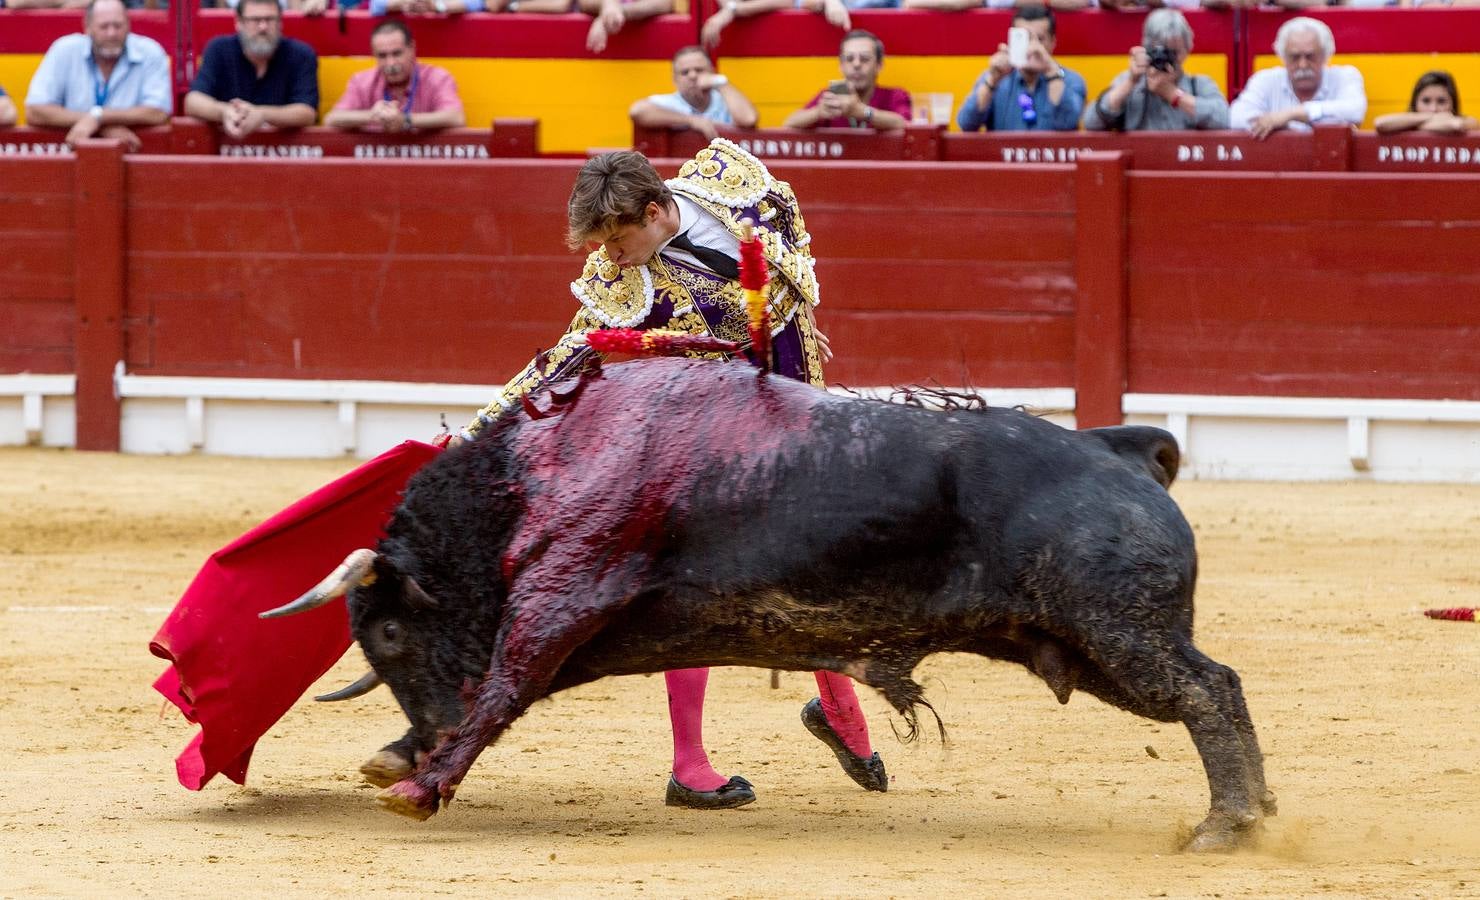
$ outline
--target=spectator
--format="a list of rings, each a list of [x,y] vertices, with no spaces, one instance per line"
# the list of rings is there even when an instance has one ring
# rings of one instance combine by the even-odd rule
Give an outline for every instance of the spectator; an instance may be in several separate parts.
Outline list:
[[[1041,5],[1029,5],[1016,10],[1011,27],[1028,29],[1030,39],[1025,64],[1017,70],[1011,65],[1007,44],[1000,44],[989,65],[970,90],[957,116],[957,124],[964,131],[1077,130],[1087,93],[1085,81],[1080,75],[1059,65],[1052,56],[1056,43],[1056,23],[1053,11]]]
[[[592,16],[593,20],[587,35],[586,48],[593,53],[599,53],[605,50],[610,35],[616,34],[625,24],[672,12],[674,8],[673,0],[577,0],[577,8],[582,12]],[[537,11],[521,4],[520,0],[509,0],[503,9],[512,12],[515,8],[525,11]],[[549,2],[558,4],[561,0],[530,0],[531,3]],[[555,12],[566,12],[568,7],[549,10]],[[493,0],[496,4],[502,0]]]
[[[317,81],[318,58],[306,43],[282,36],[282,15],[276,0],[242,0],[235,9],[237,35],[216,37],[207,44],[199,70],[184,101],[185,114],[220,124],[227,135],[238,139],[267,127],[292,128],[312,125],[316,119],[319,96]]]
[[[4,90],[3,86],[0,86],[0,126],[10,126],[15,124],[17,120],[17,111],[14,103]]]
[[[831,127],[869,127],[880,130],[900,129],[909,123],[912,113],[910,94],[905,89],[877,86],[877,79],[884,60],[884,46],[879,38],[866,30],[852,30],[844,37],[840,50],[840,66],[844,79],[836,81],[813,97],[805,107],[790,114],[784,122],[785,127],[798,128]]]
[[[1230,128],[1247,129],[1259,140],[1280,129],[1308,130],[1314,123],[1359,125],[1365,117],[1367,105],[1363,77],[1356,67],[1326,65],[1335,52],[1334,37],[1326,23],[1307,17],[1296,17],[1285,22],[1278,30],[1274,48],[1285,66],[1260,71],[1251,76],[1230,110]]]
[[[717,135],[715,125],[733,125],[743,128],[754,128],[758,117],[754,105],[723,75],[717,74],[707,53],[700,46],[686,46],[673,56],[673,80],[677,90],[672,93],[651,95],[634,103],[628,112],[635,124],[650,128],[689,129],[701,132],[709,141]]]
[[[372,16],[379,17],[391,13],[411,15],[430,15],[453,14],[487,11],[495,12],[499,10],[492,5],[485,6],[485,0],[369,0],[368,11]],[[538,10],[531,8],[526,11],[551,11],[568,12],[570,8],[569,0],[565,0],[558,11],[554,9]],[[540,4],[554,5],[562,0],[529,0],[531,7]],[[517,0],[509,0],[517,8]],[[306,0],[306,2],[321,2],[321,0]]]
[[[461,127],[466,124],[464,111],[453,76],[443,68],[417,62],[415,46],[409,27],[399,19],[381,22],[372,32],[369,45],[377,66],[352,74],[344,93],[323,122],[327,126],[390,132]]]
[[[1020,6],[1043,5],[1058,11],[1074,11],[1096,7],[1112,8],[1117,5],[1115,0],[1049,0],[1045,3],[1040,0],[903,0],[902,7],[910,9],[924,9],[942,11],[960,11],[979,8],[1000,9],[1012,9]],[[1134,8],[1140,8],[1140,0],[1124,0]]]
[[[141,146],[133,127],[165,124],[172,110],[168,56],[160,44],[149,38],[130,33],[128,15],[121,0],[92,0],[84,10],[83,33],[59,37],[47,50],[31,82],[25,102],[28,125],[39,127],[65,128],[68,146],[95,135],[122,140],[132,152]]]
[[[1193,32],[1182,12],[1164,8],[1150,12],[1143,25],[1143,45],[1131,48],[1129,68],[1120,74],[1084,113],[1083,125],[1088,130],[1153,130],[1224,129],[1228,127],[1228,105],[1213,79],[1202,75],[1188,76],[1182,68],[1193,46]]]
[[[82,8],[87,5],[88,0],[0,0],[0,7],[15,9],[49,9]]]
[[[716,14],[707,18],[701,31],[701,42],[704,47],[712,49],[718,44],[722,31],[738,18],[745,18],[783,9],[800,9],[820,13],[828,23],[844,31],[852,29],[849,9],[870,8],[893,8],[900,5],[900,0],[719,0],[719,9]]]
[[[1450,72],[1437,70],[1425,73],[1416,81],[1407,112],[1379,116],[1374,123],[1375,130],[1381,133],[1389,133],[1412,130],[1459,134],[1478,128],[1476,119],[1461,114],[1457,87]]]

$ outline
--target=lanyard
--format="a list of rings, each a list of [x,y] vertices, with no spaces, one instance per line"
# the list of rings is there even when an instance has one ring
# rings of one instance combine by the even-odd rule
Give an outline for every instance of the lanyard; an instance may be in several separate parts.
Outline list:
[[[403,113],[409,115],[412,109],[416,90],[417,90],[419,77],[419,68],[414,66],[412,77],[405,98],[404,102],[401,108]],[[391,100],[391,92],[388,84],[383,93],[383,98],[386,102]]]
[[[95,58],[89,55],[89,61],[95,96],[95,106],[104,106],[112,86],[102,78],[100,69]],[[115,65],[115,73],[119,66],[128,66],[127,53],[126,47],[124,52]],[[120,82],[124,76],[119,74]]]

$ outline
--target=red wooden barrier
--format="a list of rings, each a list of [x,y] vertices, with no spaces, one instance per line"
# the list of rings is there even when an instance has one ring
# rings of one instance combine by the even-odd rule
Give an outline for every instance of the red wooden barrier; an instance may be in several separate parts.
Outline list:
[[[1480,291],[1474,280],[1475,235],[1480,232],[1480,179],[1374,175],[1212,174],[1131,172],[1129,183],[1128,259],[1130,307],[1129,386],[1131,391],[1226,395],[1261,395],[1480,400]]]
[[[765,160],[797,159],[822,160],[934,161],[941,159],[941,126],[910,126],[898,131],[878,132],[868,129],[753,129],[719,128],[719,134]],[[647,128],[633,123],[633,148],[652,158],[690,158],[708,143],[701,133],[690,130],[678,131],[659,128]]]
[[[180,117],[172,120],[173,136],[166,152],[254,158],[302,158],[347,157],[366,159],[384,159],[389,158],[461,160],[538,157],[539,122],[533,119],[495,119],[493,129],[451,129],[403,134],[351,131],[322,127],[260,132],[240,139],[228,137],[220,129],[195,119]]]
[[[125,207],[124,156],[121,142],[87,140],[78,144],[74,196],[76,247],[74,258],[76,310],[76,448],[83,450],[118,451],[121,414],[112,379],[115,367],[124,357],[124,322]]]
[[[74,250],[76,230],[73,214],[74,159],[28,157],[0,159],[0,260],[0,373],[30,372],[63,375],[74,371]]]
[[[879,385],[933,378],[947,384],[1059,387],[1074,383],[1074,171],[1066,166],[1023,169],[983,165],[809,163],[774,161],[769,170],[792,185],[802,202],[817,259],[822,298],[820,321],[839,354],[828,368],[828,379],[854,385]]]

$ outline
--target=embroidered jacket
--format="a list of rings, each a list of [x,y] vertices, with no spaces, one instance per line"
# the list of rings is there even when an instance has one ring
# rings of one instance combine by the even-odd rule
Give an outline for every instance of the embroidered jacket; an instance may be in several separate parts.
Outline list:
[[[464,430],[467,437],[518,404],[520,398],[546,381],[556,381],[578,370],[594,351],[584,342],[586,332],[606,327],[661,328],[692,334],[704,334],[748,344],[743,293],[738,282],[660,252],[645,265],[619,268],[601,248],[588,256],[580,278],[570,286],[581,306],[564,335],[545,353],[543,369],[532,360]],[[665,182],[671,191],[690,200],[740,238],[743,219],[752,219],[772,276],[767,291],[773,335],[773,352],[778,373],[822,386],[823,380],[815,333],[802,304],[817,306],[819,297],[808,233],[791,186],[773,178],[760,160],[726,139],[718,138],[682,166],[678,176]],[[721,354],[694,354],[719,358]]]

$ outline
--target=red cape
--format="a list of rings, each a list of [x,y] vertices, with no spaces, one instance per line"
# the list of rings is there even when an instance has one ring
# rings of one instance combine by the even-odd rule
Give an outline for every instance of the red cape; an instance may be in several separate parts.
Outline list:
[[[408,440],[286,508],[214,554],[207,561],[150,643],[150,652],[172,664],[153,685],[202,730],[176,759],[177,776],[184,787],[198,791],[219,772],[242,784],[256,742],[343,654],[350,644],[346,606],[336,602],[296,616],[263,621],[257,613],[285,604],[316,584],[356,548],[374,547],[409,478],[440,450],[430,445]]]

